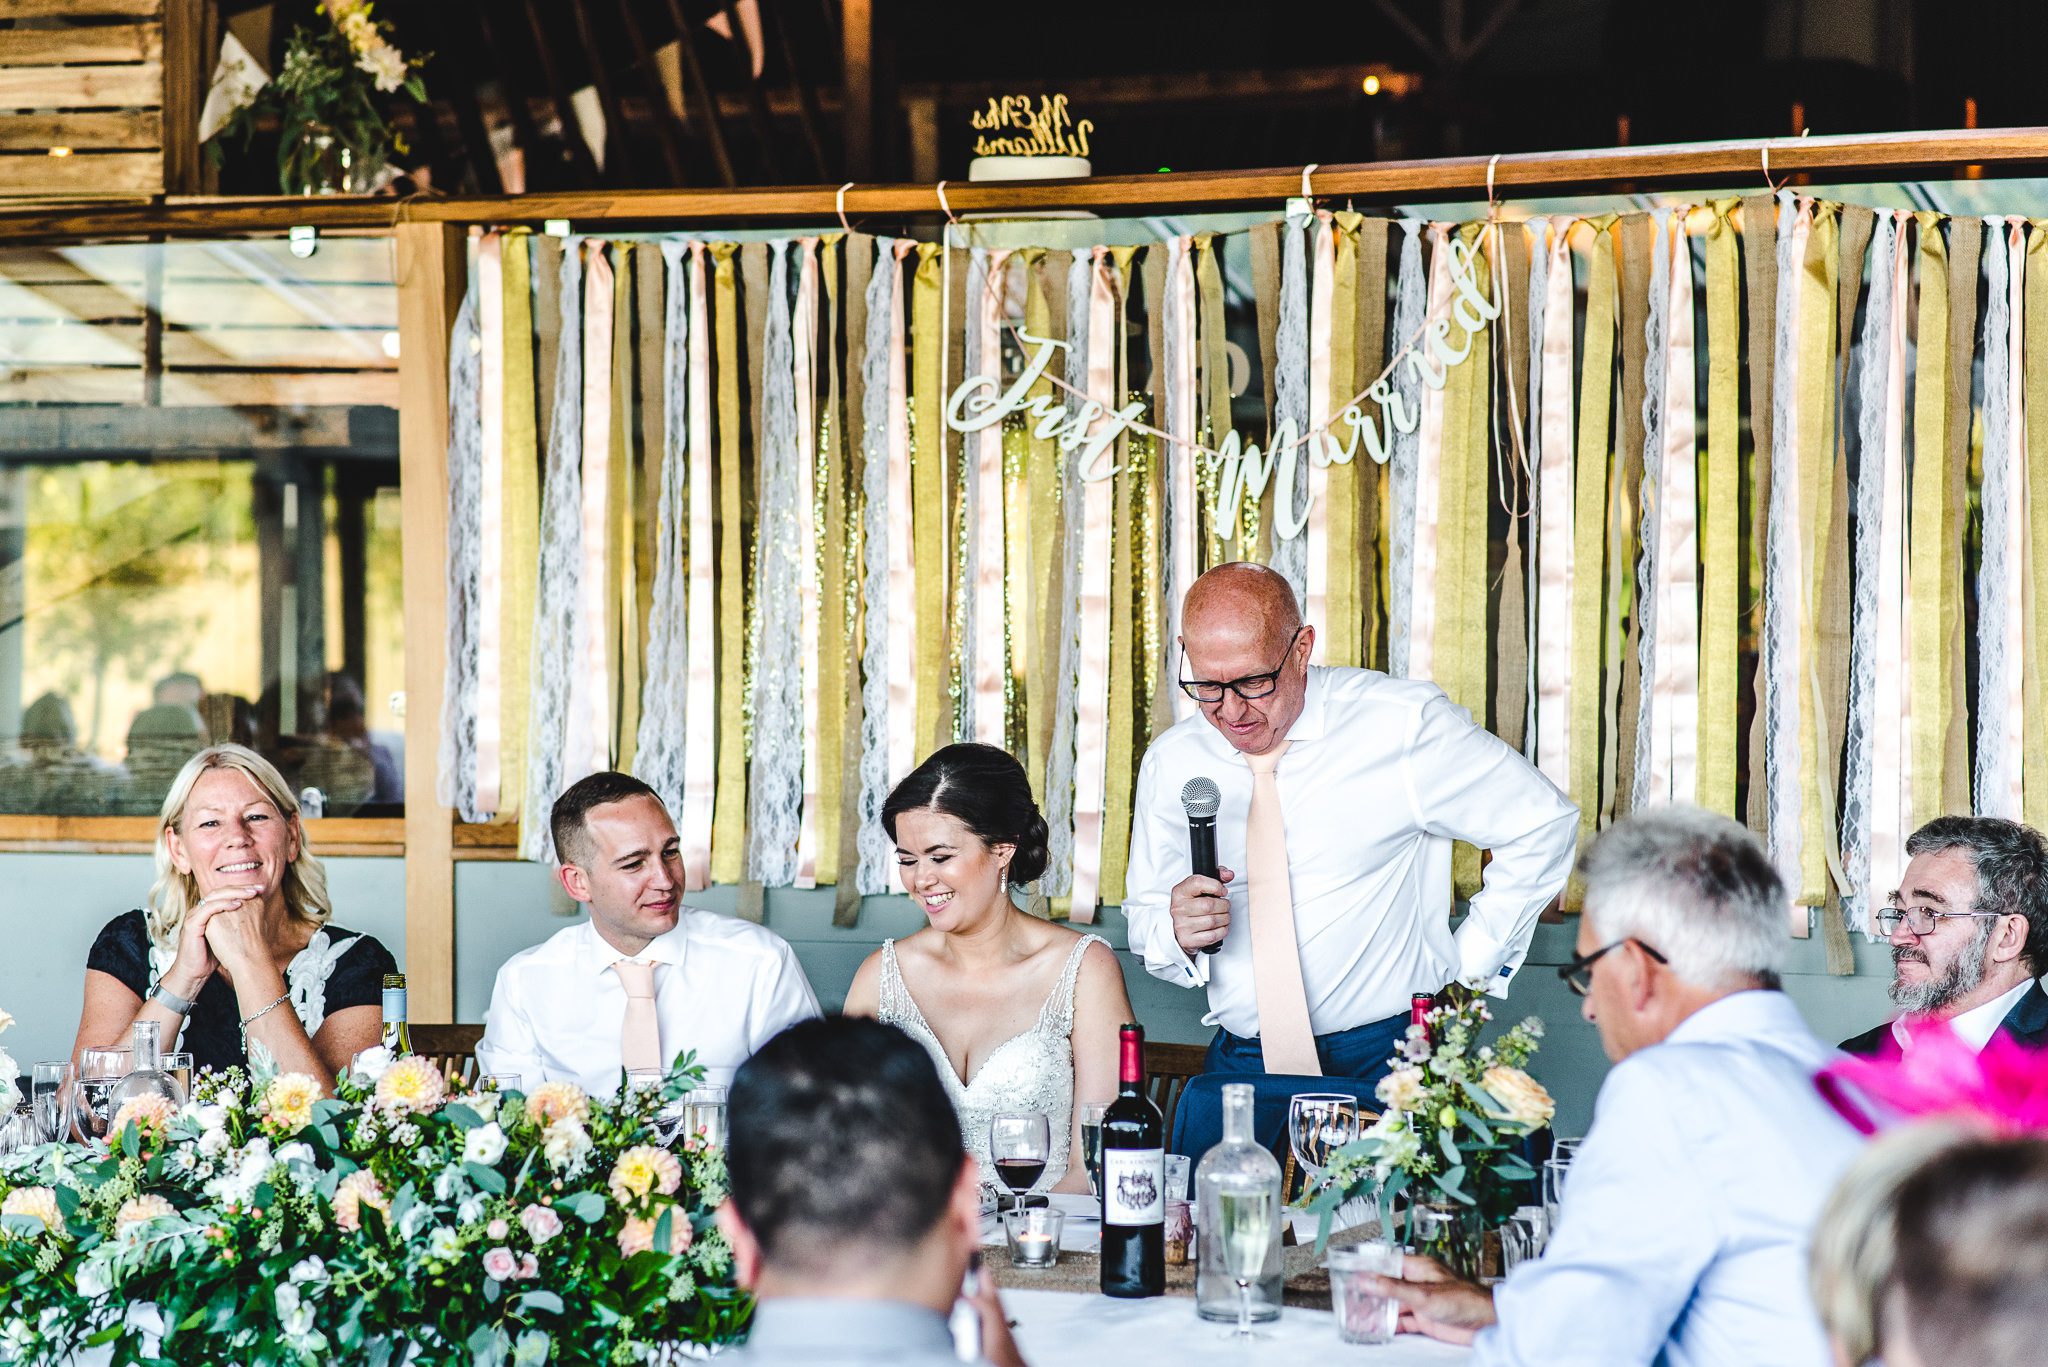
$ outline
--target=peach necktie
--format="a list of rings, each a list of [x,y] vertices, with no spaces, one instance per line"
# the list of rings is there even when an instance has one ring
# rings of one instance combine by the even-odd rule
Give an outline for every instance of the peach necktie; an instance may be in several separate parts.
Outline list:
[[[654,994],[654,964],[621,958],[610,966],[620,979],[627,996],[622,1028],[621,1061],[626,1071],[658,1070],[663,1067]]]
[[[1261,1045],[1267,1074],[1322,1076],[1304,989],[1291,896],[1282,816],[1275,769],[1292,742],[1283,741],[1267,754],[1245,756],[1254,776],[1247,831],[1249,921]]]

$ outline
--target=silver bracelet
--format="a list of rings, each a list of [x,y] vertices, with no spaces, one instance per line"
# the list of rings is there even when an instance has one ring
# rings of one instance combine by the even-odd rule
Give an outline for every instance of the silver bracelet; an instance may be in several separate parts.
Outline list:
[[[150,999],[159,1001],[175,1014],[183,1016],[191,1013],[195,1003],[169,989],[160,981],[151,989]]]
[[[241,1020],[241,1026],[244,1031],[251,1025],[273,1009],[289,1000],[290,992],[288,991],[255,1013]]]

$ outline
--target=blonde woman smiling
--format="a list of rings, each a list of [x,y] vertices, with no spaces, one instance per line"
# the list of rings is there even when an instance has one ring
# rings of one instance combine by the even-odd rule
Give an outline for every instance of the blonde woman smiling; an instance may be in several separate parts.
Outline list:
[[[104,927],[88,956],[82,1017],[73,1049],[123,1045],[137,1020],[156,1020],[167,1051],[180,1036],[198,1068],[223,1069],[265,1057],[282,1071],[308,1073],[331,1092],[336,1072],[379,1039],[381,977],[395,970],[394,958],[375,938],[333,927],[323,864],[307,850],[297,802],[275,767],[239,744],[203,749],[183,766],[164,801],[155,857],[157,874],[145,909],[122,914]]]

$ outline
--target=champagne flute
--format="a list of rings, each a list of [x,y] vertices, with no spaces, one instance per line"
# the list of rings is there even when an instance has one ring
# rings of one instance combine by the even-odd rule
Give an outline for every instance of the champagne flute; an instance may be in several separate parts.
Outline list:
[[[33,1064],[31,1086],[31,1109],[41,1143],[55,1142],[62,1137],[65,1121],[65,1107],[73,1073],[72,1066],[68,1060],[38,1062]]]
[[[990,1147],[992,1163],[998,1177],[1010,1191],[1012,1208],[1022,1207],[1024,1195],[1042,1178],[1049,1161],[1050,1145],[1049,1117],[1043,1112],[999,1114],[991,1120]]]
[[[1100,1162],[1102,1121],[1109,1104],[1105,1102],[1089,1102],[1081,1104],[1079,1120],[1083,1160],[1086,1167],[1090,1192],[1100,1199]]]
[[[1359,1132],[1358,1102],[1354,1096],[1338,1093],[1301,1093],[1291,1098],[1289,1113],[1289,1135],[1292,1152],[1312,1183],[1318,1181],[1333,1152],[1356,1139]]]
[[[103,1144],[111,1124],[111,1094],[130,1069],[131,1050],[124,1048],[86,1047],[80,1051],[76,1080],[71,1089],[67,1109],[69,1130],[79,1143],[96,1146]]]
[[[1220,1217],[1217,1235],[1225,1273],[1233,1279],[1239,1291],[1239,1314],[1236,1328],[1230,1337],[1239,1342],[1259,1337],[1252,1329],[1250,1286],[1262,1273],[1278,1216],[1278,1192],[1275,1186],[1261,1182],[1254,1184],[1227,1184],[1217,1194],[1217,1210]]]

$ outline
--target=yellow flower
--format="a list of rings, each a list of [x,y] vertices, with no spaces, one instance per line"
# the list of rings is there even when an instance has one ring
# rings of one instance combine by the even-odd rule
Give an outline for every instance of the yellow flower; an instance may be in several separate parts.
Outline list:
[[[17,1188],[0,1201],[0,1219],[9,1216],[31,1216],[42,1224],[44,1233],[63,1237],[65,1233],[63,1218],[53,1189],[46,1186]],[[0,1228],[0,1237],[6,1237],[6,1231]]]
[[[589,1115],[589,1101],[584,1092],[572,1082],[553,1081],[540,1084],[526,1097],[527,1118],[544,1128],[564,1119],[573,1119],[581,1123],[587,1120]]]
[[[652,1250],[658,1219],[627,1217],[618,1237],[621,1254],[625,1257]],[[671,1212],[669,1248],[670,1255],[679,1255],[689,1250],[693,1240],[693,1231],[690,1221],[679,1208]]]
[[[672,1195],[680,1185],[681,1173],[679,1162],[663,1148],[642,1145],[630,1148],[621,1153],[608,1179],[608,1186],[614,1197],[622,1202],[631,1197],[645,1200],[653,1191],[663,1195]]]
[[[117,1230],[164,1216],[171,1216],[177,1213],[175,1207],[163,1196],[151,1193],[131,1198],[120,1207],[115,1216],[115,1226]]]
[[[318,1084],[311,1076],[301,1073],[283,1073],[272,1079],[265,1091],[261,1106],[266,1122],[277,1132],[287,1134],[296,1132],[311,1124],[313,1104],[320,1096]]]
[[[1495,1065],[1487,1070],[1482,1081],[1483,1088],[1505,1108],[1499,1117],[1532,1128],[1548,1124],[1554,1115],[1555,1103],[1545,1088],[1522,1070],[1504,1065]]]
[[[388,1211],[389,1203],[374,1175],[367,1169],[358,1169],[341,1179],[333,1198],[336,1226],[349,1231],[359,1230],[361,1221],[361,1207],[366,1204],[380,1211]]]
[[[1426,1092],[1420,1070],[1415,1068],[1400,1068],[1389,1073],[1376,1087],[1376,1095],[1391,1111],[1412,1112],[1425,1100]]]
[[[423,1113],[437,1109],[446,1095],[446,1083],[441,1072],[425,1059],[416,1055],[399,1059],[383,1073],[376,1090],[376,1102],[385,1111],[395,1113]]]
[[[118,1136],[124,1127],[134,1124],[139,1140],[146,1143],[161,1139],[177,1112],[175,1105],[167,1098],[157,1095],[146,1095],[125,1100],[116,1112],[112,1124],[112,1133]]]

